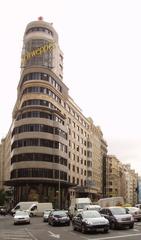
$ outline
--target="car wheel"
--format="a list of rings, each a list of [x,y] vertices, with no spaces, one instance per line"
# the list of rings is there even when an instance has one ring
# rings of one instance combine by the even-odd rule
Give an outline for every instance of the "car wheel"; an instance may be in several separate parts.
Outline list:
[[[116,224],[113,222],[111,222],[110,227],[111,229],[115,229],[116,228]]]
[[[129,229],[133,229],[134,225],[135,224],[131,224],[130,226],[129,224]]]
[[[51,220],[51,225],[54,226],[56,224],[52,221]]]
[[[109,231],[109,229],[108,228],[104,228],[104,233],[108,233]]]
[[[81,227],[81,231],[84,235],[86,232],[86,230],[84,225],[82,225]]]
[[[32,217],[33,217],[33,213],[30,213],[29,216]]]
[[[76,231],[77,229],[74,224],[73,226],[73,230]]]

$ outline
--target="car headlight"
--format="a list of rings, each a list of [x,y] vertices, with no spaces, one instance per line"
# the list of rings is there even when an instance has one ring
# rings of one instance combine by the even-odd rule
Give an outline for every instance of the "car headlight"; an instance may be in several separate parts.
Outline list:
[[[88,224],[88,220],[84,219],[86,220],[81,221],[84,223]]]
[[[92,225],[94,223],[87,221],[89,220],[84,220],[83,223],[85,223],[87,225]]]

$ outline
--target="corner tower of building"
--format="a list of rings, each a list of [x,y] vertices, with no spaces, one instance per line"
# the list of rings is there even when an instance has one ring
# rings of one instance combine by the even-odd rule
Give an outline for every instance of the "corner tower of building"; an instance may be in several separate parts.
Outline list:
[[[21,64],[22,69],[25,69],[32,66],[43,66],[48,68],[54,72],[62,81],[63,77],[63,54],[59,47],[58,40],[58,35],[54,28],[53,27],[52,23],[48,23],[46,22],[40,17],[38,21],[34,21],[28,24],[26,28],[24,36],[22,53]]]
[[[58,43],[58,36],[51,23],[44,22],[41,18],[39,20],[29,23],[26,28],[23,41],[23,45],[21,57],[21,75],[18,90],[17,100],[13,112],[13,120],[11,138],[11,175],[9,184],[14,186],[14,202],[25,201],[31,201],[35,200],[41,202],[53,202],[55,207],[64,207],[66,204],[67,198],[66,198],[68,186],[68,147],[66,117],[62,110],[63,108],[62,103],[68,94],[68,89],[62,81],[63,75],[63,56]]]

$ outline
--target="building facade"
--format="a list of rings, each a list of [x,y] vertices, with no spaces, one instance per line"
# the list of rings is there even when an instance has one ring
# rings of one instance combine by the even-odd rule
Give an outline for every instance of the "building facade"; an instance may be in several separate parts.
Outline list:
[[[10,135],[6,143],[9,148],[5,161],[8,167],[7,170],[6,184],[10,186],[14,189],[14,203],[21,201],[26,201],[53,202],[54,208],[59,207],[63,208],[69,205],[70,199],[77,196],[81,197],[90,196],[93,200],[97,200],[102,194],[102,159],[107,153],[107,146],[103,138],[103,134],[99,128],[95,126],[91,118],[86,118],[83,114],[81,110],[69,95],[69,91],[63,80],[63,54],[59,47],[58,36],[52,24],[45,22],[40,17],[37,21],[32,22],[27,25],[24,36],[21,58],[21,74],[17,92],[17,98],[12,116],[12,125],[10,129]]]

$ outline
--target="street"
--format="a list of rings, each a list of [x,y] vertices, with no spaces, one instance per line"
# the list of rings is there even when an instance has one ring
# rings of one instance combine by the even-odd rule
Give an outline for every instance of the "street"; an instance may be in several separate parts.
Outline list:
[[[13,217],[8,215],[9,216],[0,216],[0,240],[53,240],[57,239],[62,240],[74,240],[72,239],[79,240],[106,240],[111,239],[116,240],[120,239],[127,240],[129,239],[134,240],[140,240],[141,238],[141,223],[139,222],[135,223],[135,225],[134,229],[112,230],[105,234],[100,232],[96,233],[92,233],[82,234],[81,232],[73,231],[72,226],[57,226],[53,227],[48,225],[48,223],[44,222],[43,221],[41,217],[35,217],[31,218],[31,224],[23,225],[16,225],[16,227],[13,223]]]

